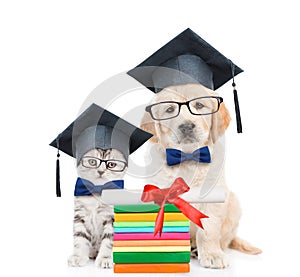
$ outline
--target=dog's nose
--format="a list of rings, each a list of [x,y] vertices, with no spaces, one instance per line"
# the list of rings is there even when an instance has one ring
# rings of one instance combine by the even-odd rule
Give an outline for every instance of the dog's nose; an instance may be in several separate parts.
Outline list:
[[[195,126],[195,124],[191,122],[186,122],[182,124],[178,127],[180,131],[184,134],[187,134],[192,133]]]

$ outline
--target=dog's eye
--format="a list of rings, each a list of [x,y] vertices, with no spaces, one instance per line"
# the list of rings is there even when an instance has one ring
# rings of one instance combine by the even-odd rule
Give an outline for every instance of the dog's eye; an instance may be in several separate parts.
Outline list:
[[[166,110],[167,113],[171,113],[174,112],[174,107],[168,107]]]
[[[197,109],[201,109],[205,106],[200,102],[196,102],[195,107]]]

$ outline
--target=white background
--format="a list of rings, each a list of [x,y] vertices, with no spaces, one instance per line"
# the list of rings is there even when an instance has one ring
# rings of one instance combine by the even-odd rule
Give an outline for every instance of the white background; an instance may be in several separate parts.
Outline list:
[[[191,273],[185,276],[263,276],[299,274],[299,182],[298,178],[299,166],[299,57],[300,41],[298,37],[300,23],[297,1],[101,1],[0,1],[0,28],[1,158],[1,183],[0,276],[112,276],[112,270],[97,270],[93,264],[81,269],[68,269],[66,261],[72,250],[73,187],[76,176],[74,160],[62,154],[61,167],[62,198],[55,198],[55,170],[56,150],[47,146],[77,115],[88,94],[104,80],[134,67],[167,42],[188,27],[192,29],[217,49],[246,71],[236,78],[244,129],[244,134],[236,134],[234,120],[227,132],[227,160],[226,169],[228,185],[238,196],[243,208],[243,216],[238,235],[264,250],[262,255],[252,257],[233,251],[228,251],[232,266],[226,270],[206,270],[193,263]],[[230,82],[219,90],[234,119],[234,109]],[[124,113],[140,101],[145,104],[153,95],[145,90],[140,99],[132,98],[131,102],[114,112]]]

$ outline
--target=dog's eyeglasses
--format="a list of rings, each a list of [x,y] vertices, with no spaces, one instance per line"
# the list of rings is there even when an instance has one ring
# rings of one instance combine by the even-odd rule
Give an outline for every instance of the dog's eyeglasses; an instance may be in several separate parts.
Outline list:
[[[103,161],[105,163],[106,169],[116,172],[122,172],[125,168],[127,165],[127,163],[123,161],[111,159],[109,160],[104,160],[97,158],[89,156],[86,156],[82,158],[81,162],[84,167],[92,169],[99,168]]]
[[[201,97],[190,100],[186,102],[165,101],[163,102],[153,104],[146,107],[145,110],[150,113],[151,117],[155,120],[165,120],[177,117],[180,114],[181,106],[186,105],[190,113],[194,115],[207,115],[212,114],[218,112],[220,105],[223,101],[223,97],[211,96],[206,97]]]

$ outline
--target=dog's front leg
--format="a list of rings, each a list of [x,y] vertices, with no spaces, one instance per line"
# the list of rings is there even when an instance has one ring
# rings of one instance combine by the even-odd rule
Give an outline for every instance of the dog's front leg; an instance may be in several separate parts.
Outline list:
[[[220,268],[224,268],[229,265],[227,256],[221,248],[221,228],[223,223],[223,219],[222,204],[209,204],[214,206],[214,211],[215,215],[203,220],[202,221],[204,228],[204,230],[197,227],[196,236],[196,243],[198,251],[198,259],[202,267],[219,269]],[[210,215],[209,211],[207,211],[206,215]],[[216,209],[218,211],[216,214]]]

